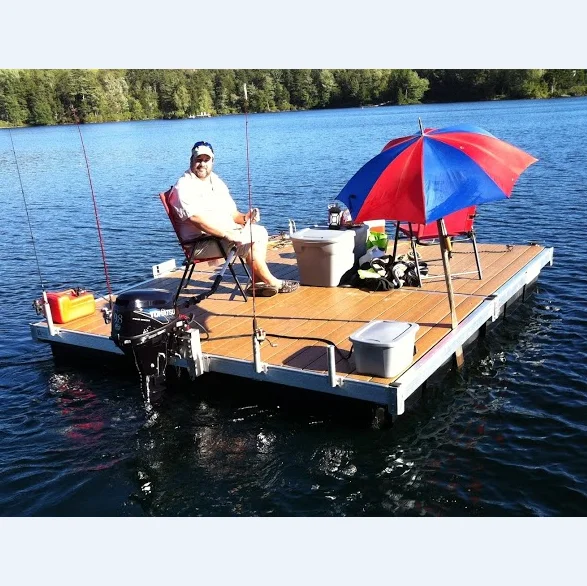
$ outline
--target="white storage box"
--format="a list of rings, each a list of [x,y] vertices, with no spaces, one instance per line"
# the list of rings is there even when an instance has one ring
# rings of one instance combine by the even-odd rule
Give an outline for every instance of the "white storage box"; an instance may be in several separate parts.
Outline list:
[[[360,224],[345,225],[340,227],[338,231],[352,231],[355,236],[355,241],[353,250],[355,259],[358,263],[359,258],[365,254],[367,250],[367,240],[369,233],[369,227],[365,222]],[[312,230],[327,230],[330,232],[335,232],[338,230],[332,230],[326,226],[313,225]]]
[[[295,252],[300,276],[301,285],[332,287],[338,286],[343,274],[353,267],[355,258],[354,256],[355,232],[350,230],[334,230],[318,228],[306,228],[293,233],[291,237]]]
[[[386,221],[382,219],[383,220],[365,220],[363,223],[367,225],[369,230],[375,232],[386,233]]]
[[[385,320],[376,320],[370,322],[349,336],[352,342],[357,372],[388,378],[398,375],[410,366],[413,360],[416,333],[420,327],[414,323]]]

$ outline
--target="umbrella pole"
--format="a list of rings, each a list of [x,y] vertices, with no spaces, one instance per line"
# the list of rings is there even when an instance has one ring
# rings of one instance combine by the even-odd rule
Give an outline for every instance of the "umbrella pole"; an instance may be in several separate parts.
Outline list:
[[[447,288],[449,303],[451,318],[451,329],[456,329],[458,322],[456,311],[450,264],[448,238],[444,218],[439,218],[437,223],[441,253],[444,270],[445,280]],[[463,365],[464,361],[462,348],[460,345],[455,352],[456,363],[459,368]]]

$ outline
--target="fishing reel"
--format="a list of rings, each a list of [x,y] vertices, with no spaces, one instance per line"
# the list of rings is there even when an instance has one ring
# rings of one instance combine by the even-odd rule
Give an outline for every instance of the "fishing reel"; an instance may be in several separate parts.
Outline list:
[[[112,309],[109,307],[102,307],[101,311],[105,324],[110,324],[112,320]]]
[[[41,299],[35,299],[32,303],[32,307],[33,307],[37,315],[44,315],[43,300]]]
[[[265,341],[266,337],[266,331],[261,328],[257,327],[254,331],[253,337],[259,342],[261,342]]]

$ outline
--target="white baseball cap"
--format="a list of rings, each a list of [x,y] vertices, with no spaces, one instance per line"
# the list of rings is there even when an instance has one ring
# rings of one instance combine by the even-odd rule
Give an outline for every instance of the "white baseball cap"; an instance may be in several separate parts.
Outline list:
[[[214,152],[212,146],[209,142],[201,141],[197,141],[194,145],[192,149],[192,157],[196,157],[200,155],[207,155],[213,159],[214,157]]]

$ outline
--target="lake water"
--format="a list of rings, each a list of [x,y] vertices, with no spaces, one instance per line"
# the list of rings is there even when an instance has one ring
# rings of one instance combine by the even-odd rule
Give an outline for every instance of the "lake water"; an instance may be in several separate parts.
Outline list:
[[[244,116],[90,125],[82,127],[103,238],[109,277],[114,291],[149,277],[151,265],[178,256],[177,243],[156,196],[186,170],[192,143],[200,139],[212,141],[217,155],[216,171],[224,178],[242,210],[248,207],[249,195],[270,232],[285,230],[290,217],[301,227],[326,220],[327,206],[348,179],[391,138],[418,132],[418,117],[427,128],[472,122],[539,158],[518,180],[511,199],[480,206],[476,223],[479,242],[527,243],[532,240],[554,248],[554,266],[543,269],[535,296],[474,349],[463,372],[451,374],[427,393],[416,410],[381,430],[371,429],[369,413],[346,402],[290,389],[256,388],[250,392],[234,379],[206,376],[184,391],[172,394],[153,421],[146,416],[135,374],[95,365],[57,364],[48,346],[31,341],[28,323],[36,319],[31,303],[42,290],[81,286],[103,294],[107,292],[90,186],[78,130],[76,126],[0,130],[0,200],[2,215],[0,298],[4,309],[0,327],[0,513],[4,517],[180,516],[360,517],[419,516],[581,516],[587,514],[587,344],[586,215],[587,153],[583,136],[587,123],[587,98],[395,107],[249,115],[248,165]],[[22,186],[17,171],[10,136],[14,142]]]

